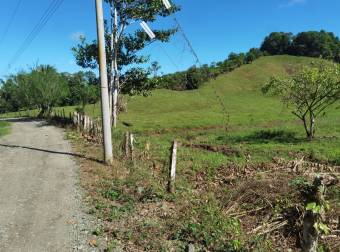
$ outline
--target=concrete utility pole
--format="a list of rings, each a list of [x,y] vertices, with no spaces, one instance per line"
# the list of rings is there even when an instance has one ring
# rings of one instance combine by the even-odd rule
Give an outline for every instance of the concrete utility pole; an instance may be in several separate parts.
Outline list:
[[[103,138],[104,156],[104,160],[106,164],[112,164],[113,159],[111,130],[110,115],[109,97],[108,86],[107,70],[106,59],[105,40],[104,33],[104,26],[103,9],[102,0],[95,0],[96,4],[96,9],[97,31],[98,42],[99,52],[99,62],[101,85],[101,102],[102,116]]]

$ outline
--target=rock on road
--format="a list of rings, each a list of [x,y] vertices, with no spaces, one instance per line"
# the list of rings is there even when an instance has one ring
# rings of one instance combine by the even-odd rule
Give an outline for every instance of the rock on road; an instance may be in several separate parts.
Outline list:
[[[0,252],[10,251],[21,252],[60,251],[76,251],[84,242],[78,240],[83,236],[79,234],[80,219],[84,219],[80,212],[80,199],[77,187],[76,165],[72,158],[71,147],[64,138],[63,131],[40,121],[19,120],[12,123],[11,134],[0,138]],[[85,249],[78,249],[82,251],[88,251]]]

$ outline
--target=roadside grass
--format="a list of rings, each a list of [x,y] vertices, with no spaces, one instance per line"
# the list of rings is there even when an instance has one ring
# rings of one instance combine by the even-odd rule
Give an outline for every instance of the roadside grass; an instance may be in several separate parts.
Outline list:
[[[9,118],[13,118],[30,117],[36,117],[38,115],[39,111],[37,110],[24,110],[16,112],[11,112],[3,114],[0,114],[0,118],[4,119]]]
[[[10,123],[6,122],[1,122],[0,120],[0,137],[1,137],[5,135],[10,133]]]

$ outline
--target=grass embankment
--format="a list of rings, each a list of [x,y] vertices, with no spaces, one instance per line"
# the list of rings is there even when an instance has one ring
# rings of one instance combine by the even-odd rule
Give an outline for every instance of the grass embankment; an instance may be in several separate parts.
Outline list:
[[[310,173],[321,172],[334,172],[335,168],[311,163],[299,164],[283,160],[301,159],[329,164],[340,164],[340,113],[334,106],[327,116],[318,119],[317,139],[311,142],[306,141],[301,123],[275,97],[266,97],[261,94],[260,88],[270,76],[288,74],[313,60],[308,58],[284,56],[262,58],[208,83],[198,90],[181,92],[166,90],[157,90],[149,97],[132,97],[128,103],[128,112],[120,114],[120,123],[113,135],[116,160],[113,168],[105,168],[96,161],[82,160],[82,183],[89,193],[91,212],[104,220],[103,226],[93,232],[96,236],[108,235],[110,242],[104,245],[109,248],[122,247],[134,251],[184,251],[190,242],[203,251],[272,251],[289,248],[295,251],[300,247],[299,236],[305,201],[301,187],[311,180]],[[169,162],[169,148],[173,139],[179,140],[176,193],[171,195],[166,192]],[[327,216],[327,224],[334,229],[339,210],[339,186],[334,186],[329,189],[326,197],[332,207]],[[135,165],[125,158],[121,149],[125,130],[136,134],[136,158]],[[100,146],[84,141],[73,133],[68,136],[74,140],[79,152],[93,159],[101,159]],[[323,246],[334,249],[340,239],[321,239]],[[88,105],[85,112],[94,117],[99,115],[99,105]],[[223,100],[227,115],[223,112],[219,99]],[[75,108],[67,107],[66,114]]]
[[[9,133],[10,131],[10,124],[7,122],[1,122],[0,120],[0,137],[1,137]]]

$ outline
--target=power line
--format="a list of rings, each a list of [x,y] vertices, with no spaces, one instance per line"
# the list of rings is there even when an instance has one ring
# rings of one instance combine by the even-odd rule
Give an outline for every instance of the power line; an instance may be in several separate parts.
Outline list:
[[[177,70],[177,71],[181,71],[179,69],[179,66],[178,65],[168,53],[165,48],[161,43],[160,46],[160,47],[169,60],[175,67]]]
[[[2,44],[6,37],[9,31],[10,27],[11,27],[17,13],[22,2],[22,0],[18,0],[17,5],[16,5],[14,10],[5,29],[3,34],[0,39],[0,45]]]
[[[219,104],[220,104],[223,118],[222,119],[222,123],[225,127],[226,130],[228,130],[228,124],[227,126],[229,119],[229,115],[226,107],[221,96],[219,94],[215,86],[213,85],[212,84],[214,94],[217,99]],[[181,33],[183,37],[187,43],[191,52],[195,58],[197,64],[201,67],[202,65],[199,59],[197,54],[193,48],[193,47],[188,37],[185,33],[182,27],[177,19],[175,15],[174,15],[173,19],[177,25],[177,27]],[[168,0],[163,0],[163,2],[165,6],[168,10],[171,8],[171,5]],[[200,96],[200,92],[198,90],[198,92]]]
[[[41,31],[49,20],[60,6],[62,4],[63,0],[52,0],[52,1],[38,22],[32,30],[25,39],[18,51],[15,53],[11,60],[9,64],[9,67],[21,56]]]
[[[184,31],[182,27],[176,17],[174,15],[174,20],[177,25],[177,26],[183,37],[187,43],[189,48],[191,52],[195,58],[197,64],[200,66],[202,65],[195,50],[194,49],[188,37]]]
[[[44,27],[50,19],[58,9],[60,7],[64,0],[52,0],[52,1],[38,22],[32,30],[27,36],[20,47],[16,52],[9,62],[8,67],[10,69],[12,64],[13,64],[17,61],[30,45],[33,41],[39,34]]]
[[[182,27],[174,14],[173,18],[175,23],[177,24],[177,27],[180,31],[184,39],[187,43],[191,52],[195,58],[197,64],[200,66],[202,65],[199,59],[197,54],[193,48],[193,47],[188,37],[185,33]],[[169,14],[171,14],[171,10],[172,6],[169,0],[162,0],[163,3]]]

